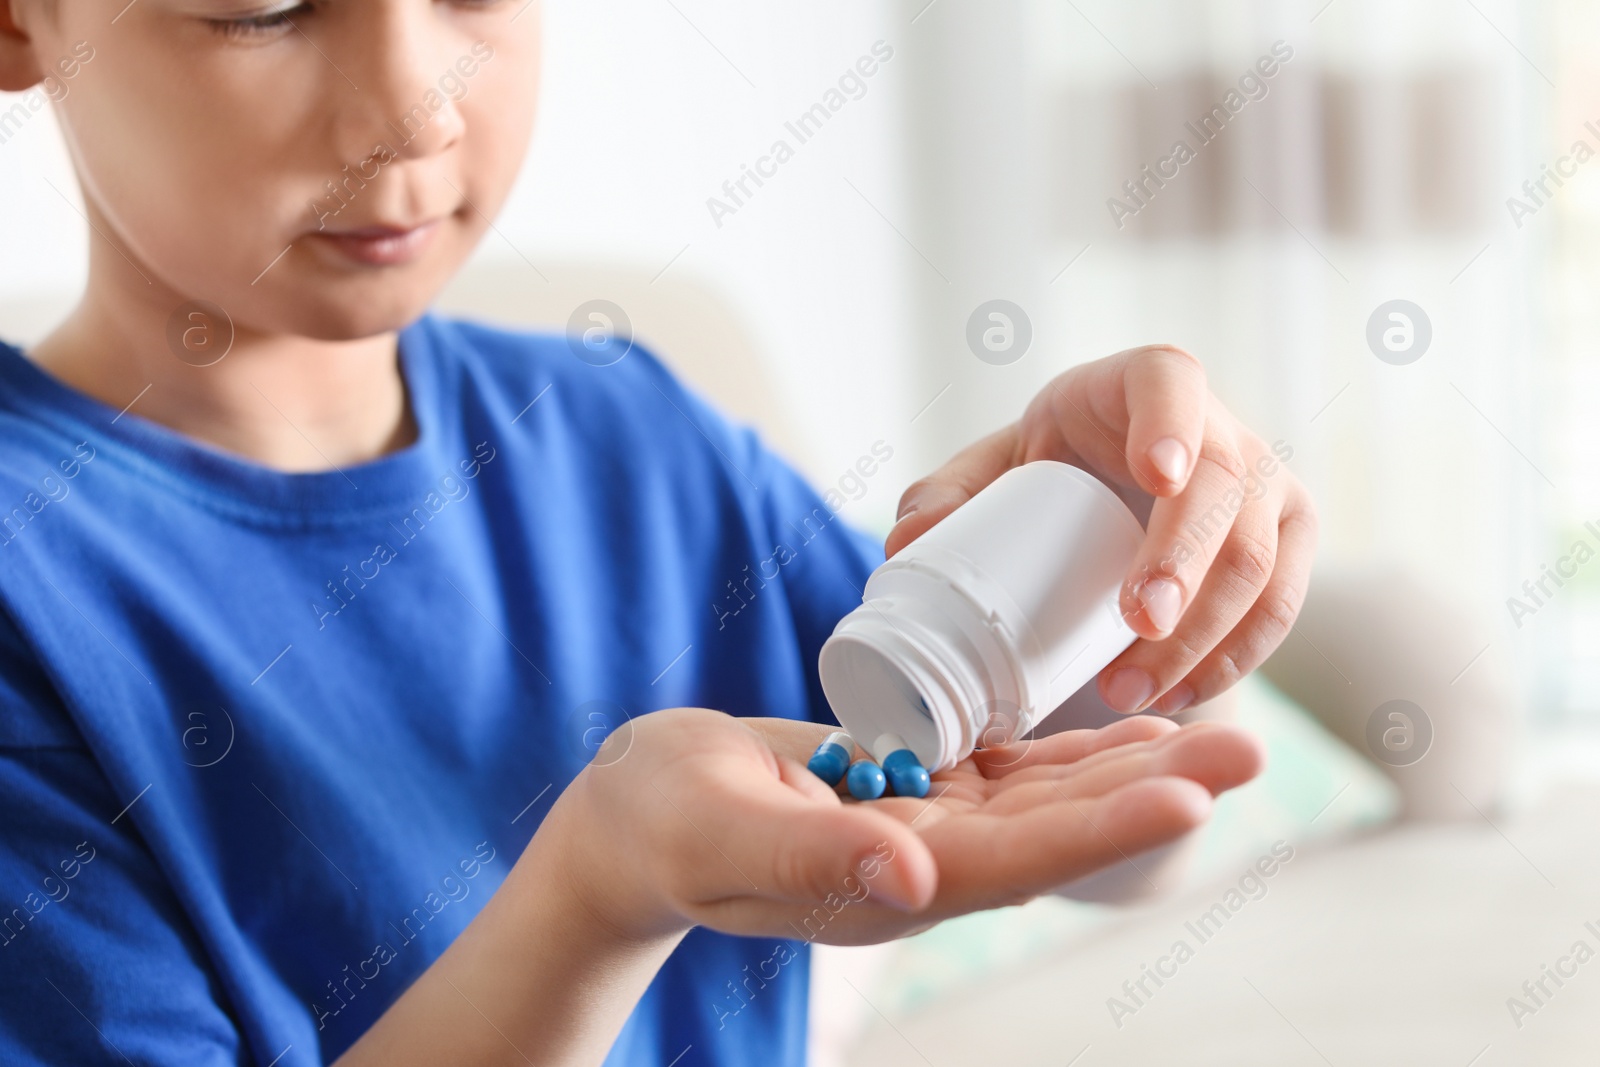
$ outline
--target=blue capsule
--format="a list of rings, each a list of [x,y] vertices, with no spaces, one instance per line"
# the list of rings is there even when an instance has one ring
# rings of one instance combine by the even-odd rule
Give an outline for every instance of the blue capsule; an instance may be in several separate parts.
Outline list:
[[[848,770],[855,743],[846,732],[835,731],[820,744],[808,761],[807,768],[831,787],[836,787]]]
[[[889,786],[896,796],[918,798],[926,796],[930,789],[930,775],[900,735],[886,732],[871,743],[870,750],[883,769]]]
[[[921,798],[927,795],[931,785],[929,773],[910,750],[902,748],[889,753],[882,761],[882,768],[888,784],[896,796]]]
[[[871,800],[879,798],[884,794],[887,784],[885,773],[880,767],[869,760],[860,760],[849,767],[846,779],[848,789],[851,795],[859,800]]]

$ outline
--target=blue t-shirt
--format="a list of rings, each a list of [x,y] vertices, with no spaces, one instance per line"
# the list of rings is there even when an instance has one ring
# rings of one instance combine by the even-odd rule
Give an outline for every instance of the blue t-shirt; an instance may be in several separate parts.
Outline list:
[[[561,340],[426,318],[401,333],[400,360],[420,438],[406,449],[351,469],[290,475],[239,461],[71,390],[0,344],[0,1063],[319,1064],[338,1057],[459,934],[505,877],[556,797],[624,718],[673,705],[828,721],[815,667],[818,649],[882,555],[746,430],[728,424],[639,347],[610,367],[586,364]],[[798,944],[695,930],[667,962],[623,1030],[610,1064],[802,1064],[809,962]]]

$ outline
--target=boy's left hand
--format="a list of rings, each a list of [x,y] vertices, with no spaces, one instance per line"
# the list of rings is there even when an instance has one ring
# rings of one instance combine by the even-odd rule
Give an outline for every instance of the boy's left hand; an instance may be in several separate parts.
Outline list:
[[[1215,796],[1253,779],[1264,763],[1263,745],[1239,727],[1217,723],[1178,724],[1148,715],[975,752],[951,770],[934,773],[927,798],[892,797],[861,803],[842,796],[801,764],[834,728],[797,720],[734,717],[707,709],[674,708],[639,716],[607,739],[598,756],[556,802],[529,848],[528,879],[557,874],[582,902],[593,925],[583,933],[634,944],[677,935],[696,924],[744,936],[797,937],[834,944],[869,944],[900,937],[952,916],[1015,904],[1106,868],[1172,842],[1206,822]]]
[[[1124,617],[1140,638],[1101,672],[1099,693],[1108,705],[1127,714],[1151,707],[1169,715],[1215,696],[1262,663],[1289,632],[1305,593],[1318,525],[1309,494],[1270,447],[1238,422],[1212,395],[1198,359],[1170,346],[1145,346],[1073,368],[1050,382],[1029,405],[1022,419],[981,440],[905,491],[885,549],[891,556],[1012,467],[1048,458],[1080,466],[1113,486],[1138,511],[1149,510],[1147,535],[1121,593]]]

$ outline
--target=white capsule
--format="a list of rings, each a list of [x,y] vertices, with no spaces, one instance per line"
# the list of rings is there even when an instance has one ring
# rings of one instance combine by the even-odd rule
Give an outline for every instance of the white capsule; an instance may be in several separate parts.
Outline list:
[[[908,749],[909,747],[900,735],[893,733],[886,733],[879,736],[872,744],[869,751],[875,760],[881,765],[891,752]]]

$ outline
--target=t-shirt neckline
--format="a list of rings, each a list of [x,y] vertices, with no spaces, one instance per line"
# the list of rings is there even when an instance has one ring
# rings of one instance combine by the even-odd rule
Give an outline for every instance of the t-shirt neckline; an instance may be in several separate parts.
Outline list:
[[[65,383],[34,363],[18,347],[0,341],[0,395],[9,394],[16,414],[85,442],[136,474],[235,516],[298,525],[362,518],[420,498],[446,469],[439,456],[442,410],[435,341],[426,316],[398,333],[397,357],[406,398],[417,432],[414,440],[402,448],[357,465],[323,471],[289,472],[277,470],[200,442],[138,415],[133,407],[121,411]]]

